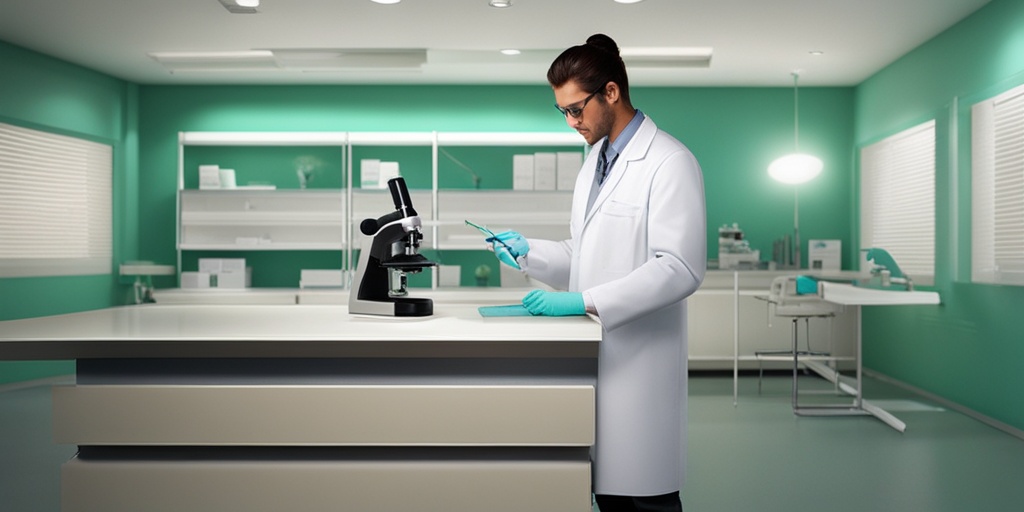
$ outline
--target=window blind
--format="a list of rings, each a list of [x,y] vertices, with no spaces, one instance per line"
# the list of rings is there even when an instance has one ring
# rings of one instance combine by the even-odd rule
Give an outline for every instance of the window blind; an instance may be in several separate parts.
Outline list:
[[[972,280],[978,282],[1024,285],[1024,85],[972,106]]]
[[[112,272],[112,146],[76,138],[0,123],[0,277],[103,274]]]
[[[887,250],[906,274],[919,283],[930,284],[934,279],[935,241],[935,121],[931,120],[861,149],[861,248],[877,247]]]

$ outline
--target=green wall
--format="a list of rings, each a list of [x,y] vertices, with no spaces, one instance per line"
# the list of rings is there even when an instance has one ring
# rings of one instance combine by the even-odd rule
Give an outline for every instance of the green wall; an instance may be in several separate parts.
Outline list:
[[[544,86],[142,86],[140,92],[140,178],[140,222],[147,227],[140,235],[140,257],[162,262],[175,261],[175,198],[177,167],[177,133],[181,131],[566,131],[570,130],[554,108],[551,89]],[[793,93],[791,88],[637,88],[631,93],[636,106],[651,116],[659,126],[684,141],[696,155],[704,170],[708,208],[708,245],[711,258],[717,255],[717,226],[738,221],[754,247],[761,249],[763,258],[770,257],[773,240],[792,232],[794,189],[772,181],[765,170],[771,160],[793,150]],[[823,157],[827,172],[801,189],[801,238],[839,238],[852,255],[850,200],[853,88],[809,88],[801,90],[801,149]],[[509,186],[509,157],[499,150],[492,152],[502,175],[487,165],[487,158],[465,148],[450,148],[451,154],[479,169],[483,187]],[[440,156],[442,185],[459,188],[472,186],[470,179]],[[448,253],[445,261],[462,263],[467,275],[478,260]],[[279,187],[294,186],[288,172]],[[156,282],[158,286],[172,286],[170,279]],[[424,153],[425,168],[429,171],[429,153]],[[478,261],[494,263],[488,254]],[[254,267],[254,280],[261,269]]]
[[[99,73],[11,45],[0,41],[0,122],[81,138],[112,145],[114,149],[114,261],[132,256],[136,250],[134,210],[137,202],[135,179],[137,164],[135,86]],[[31,278],[0,278],[0,321],[102,308],[124,303],[130,291],[114,274]],[[0,362],[0,383],[24,380],[74,372],[71,362]]]
[[[1021,305],[1024,301],[1023,289],[969,283],[969,104],[1024,81],[1024,4],[1016,0],[997,0],[854,88],[801,88],[801,149],[823,157],[827,172],[800,189],[802,238],[839,238],[844,243],[844,268],[852,268],[857,225],[855,149],[930,118],[937,118],[939,137],[936,289],[943,295],[941,307],[869,308],[865,311],[865,357],[867,366],[1023,429],[1024,411],[1015,395],[1024,385]],[[423,131],[545,131],[568,130],[552,107],[551,91],[545,86],[137,86],[0,42],[0,121],[106,141],[115,145],[115,258],[174,262],[177,131]],[[715,227],[738,221],[754,247],[770,253],[772,240],[791,231],[793,190],[768,180],[765,169],[769,161],[792,148],[792,91],[788,88],[635,88],[634,103],[689,146],[703,165],[707,193],[709,257],[716,255]],[[123,303],[129,293],[123,282],[107,275],[58,278],[0,279],[0,320],[97,308]],[[0,382],[32,378],[54,373],[33,363],[0,363]]]
[[[0,121],[74,135],[112,144],[115,149],[115,262],[144,258],[163,263],[174,262],[177,132],[190,131],[569,131],[553,107],[553,95],[547,86],[144,86],[125,82],[27,50],[0,42]],[[792,231],[792,189],[770,181],[765,171],[768,162],[792,149],[792,90],[788,88],[636,88],[633,101],[662,127],[688,144],[704,167],[708,205],[708,241],[711,257],[717,255],[717,226],[738,221],[753,245],[767,257],[774,239]],[[839,238],[852,255],[849,193],[853,115],[853,88],[804,88],[801,93],[801,149],[818,154],[826,161],[826,173],[801,190],[802,238]],[[128,302],[131,292],[128,281],[112,275],[42,278],[0,279],[0,319],[24,318],[107,307]],[[473,268],[480,262],[493,262],[490,255],[452,252],[440,256],[445,262],[464,265],[464,281],[471,280]],[[0,382],[47,375],[20,363],[0,363]],[[267,285],[282,286],[291,280],[298,260],[280,262],[268,256],[268,267],[285,269],[267,277]],[[478,166],[488,158],[460,148],[456,155]],[[501,186],[507,178],[482,171],[484,187]],[[466,187],[452,174],[444,178],[446,187]],[[155,279],[157,286],[174,286],[173,279]],[[56,365],[63,372],[71,367],[65,363]],[[332,259],[320,253],[316,261]]]
[[[1024,3],[1017,0],[993,0],[990,4],[868,79],[856,88],[855,135],[858,146],[868,144],[930,118],[937,119],[937,157],[936,288],[944,303],[938,307],[866,308],[864,315],[864,358],[868,367],[963,405],[1019,429],[1024,429],[1024,407],[1020,406],[1019,390],[1024,389],[1024,315],[1024,288],[970,283],[970,105],[1024,82]]]

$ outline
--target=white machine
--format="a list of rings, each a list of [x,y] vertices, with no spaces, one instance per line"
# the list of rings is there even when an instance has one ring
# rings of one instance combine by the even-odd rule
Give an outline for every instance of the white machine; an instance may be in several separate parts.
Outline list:
[[[718,260],[720,269],[756,269],[760,263],[760,251],[751,249],[748,241],[744,239],[743,231],[739,228],[736,222],[730,226],[726,225],[719,227]]]

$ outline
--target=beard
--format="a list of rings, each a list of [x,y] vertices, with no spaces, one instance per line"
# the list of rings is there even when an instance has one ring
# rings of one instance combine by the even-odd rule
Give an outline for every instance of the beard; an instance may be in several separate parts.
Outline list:
[[[592,146],[601,139],[609,135],[614,124],[615,115],[606,103],[601,103],[602,109],[596,109],[591,114],[596,114],[596,119],[594,119],[592,124],[584,125],[583,129],[578,130],[588,144]]]

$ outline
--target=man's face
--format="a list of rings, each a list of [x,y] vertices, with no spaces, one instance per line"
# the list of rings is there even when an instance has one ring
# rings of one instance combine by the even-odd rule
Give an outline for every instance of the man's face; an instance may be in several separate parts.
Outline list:
[[[561,86],[553,88],[556,104],[569,112],[565,117],[568,125],[582,135],[588,144],[592,145],[602,138],[610,134],[614,117],[610,106],[605,100],[601,91],[591,97],[592,91],[587,91],[580,88],[575,81],[570,81]],[[574,117],[572,113],[579,113],[578,117]]]

